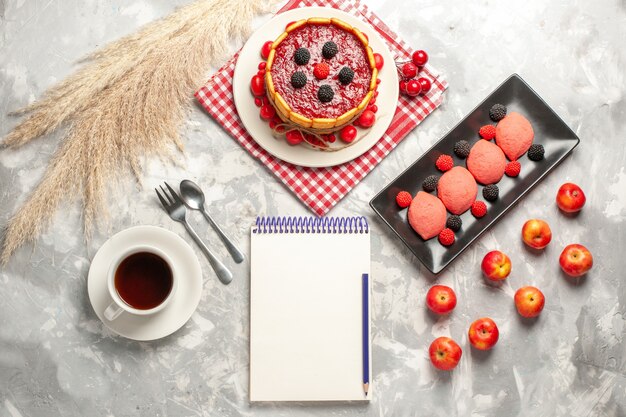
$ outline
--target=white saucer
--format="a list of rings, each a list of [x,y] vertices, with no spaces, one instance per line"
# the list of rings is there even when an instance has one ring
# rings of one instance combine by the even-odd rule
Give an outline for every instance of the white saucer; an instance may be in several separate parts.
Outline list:
[[[185,324],[198,306],[201,296],[203,281],[201,268],[198,260],[192,249],[182,238],[170,231],[154,226],[136,226],[117,233],[105,242],[93,258],[88,275],[88,295],[95,313],[108,328],[118,334],[127,338],[142,341],[154,340],[170,335]],[[110,260],[125,248],[140,244],[149,244],[162,250],[170,256],[173,266],[180,278],[176,294],[169,304],[161,311],[149,317],[132,315],[124,311],[115,321],[109,321],[104,318],[103,313],[112,300],[107,289],[107,274]]]
[[[258,29],[248,40],[242,49],[238,58],[233,78],[233,91],[235,106],[243,124],[247,131],[258,144],[268,152],[283,161],[306,167],[329,167],[347,162],[359,156],[376,144],[391,124],[397,105],[399,90],[399,83],[393,55],[373,27],[359,19],[342,11],[328,7],[306,7],[291,10],[277,15]],[[369,129],[359,129],[359,136],[364,136],[352,146],[333,152],[324,152],[301,145],[295,146],[289,145],[284,138],[278,139],[273,136],[268,123],[259,118],[259,108],[255,106],[249,85],[251,77],[258,72],[257,65],[262,61],[260,50],[264,42],[275,39],[283,32],[287,23],[308,17],[333,17],[338,18],[359,29],[367,35],[373,51],[382,55],[385,64],[380,73],[381,85],[377,99],[378,110],[376,123]],[[336,146],[342,145],[338,139]]]

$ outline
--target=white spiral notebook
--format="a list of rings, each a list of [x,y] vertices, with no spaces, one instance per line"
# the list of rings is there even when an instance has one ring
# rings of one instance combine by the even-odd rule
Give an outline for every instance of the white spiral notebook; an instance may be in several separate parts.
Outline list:
[[[296,217],[260,217],[251,231],[251,269],[250,384],[250,401],[331,401],[370,400],[373,388],[364,384],[370,382],[371,357],[370,332],[370,247],[369,228],[365,217],[322,218]]]

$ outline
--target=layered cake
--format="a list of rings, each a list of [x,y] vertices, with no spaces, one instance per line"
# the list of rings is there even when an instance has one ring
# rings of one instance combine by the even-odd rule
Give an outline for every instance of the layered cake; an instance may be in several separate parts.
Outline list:
[[[358,29],[338,19],[332,18],[308,18],[289,24],[284,32],[272,43],[265,69],[265,80],[267,97],[281,119],[294,125],[320,134],[333,132],[355,121],[367,106],[374,94],[378,72],[372,50],[367,37]]]

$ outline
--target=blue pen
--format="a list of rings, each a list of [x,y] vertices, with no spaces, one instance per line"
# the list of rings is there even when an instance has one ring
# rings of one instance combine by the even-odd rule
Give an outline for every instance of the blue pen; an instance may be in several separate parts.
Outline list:
[[[362,324],[363,346],[363,387],[366,398],[367,397],[369,386],[369,330],[369,295],[368,274],[362,274],[362,298],[363,306],[362,310],[363,316]]]

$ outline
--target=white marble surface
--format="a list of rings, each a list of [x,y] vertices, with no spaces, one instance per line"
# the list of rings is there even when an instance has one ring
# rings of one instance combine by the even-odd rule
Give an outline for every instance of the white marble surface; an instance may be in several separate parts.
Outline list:
[[[185,170],[149,164],[145,190],[122,186],[111,192],[112,227],[85,246],[80,229],[77,203],[67,204],[35,247],[23,248],[0,273],[0,416],[311,416],[626,416],[626,285],[624,281],[626,238],[626,125],[625,74],[626,4],[622,1],[541,1],[513,2],[415,1],[370,1],[371,7],[412,46],[425,49],[451,83],[445,102],[330,213],[334,215],[366,214],[373,222],[373,370],[377,393],[371,404],[250,404],[247,399],[248,367],[248,263],[234,268],[238,278],[227,288],[218,283],[204,258],[205,285],[199,309],[185,327],[165,340],[142,344],[114,336],[98,321],[86,298],[86,277],[91,257],[109,234],[137,224],[157,224],[184,236],[181,226],[168,220],[156,203],[151,187],[163,180],[197,179],[209,193],[213,214],[247,251],[249,225],[257,214],[309,213],[280,183],[197,108],[189,116],[184,135],[187,149]],[[515,71],[525,78],[582,138],[575,152],[501,221],[437,278],[430,275],[396,238],[373,217],[367,201],[443,135],[507,76]],[[17,122],[6,113],[36,99],[47,88],[71,72],[77,60],[86,53],[168,12],[186,0],[0,0],[0,136]],[[40,178],[61,137],[56,133],[16,151],[0,151],[0,220],[3,224]],[[560,274],[557,259],[563,245],[580,241],[594,251],[596,264],[586,279],[572,281]],[[435,372],[427,360],[427,348],[434,336],[452,335],[465,350],[460,366],[452,373]],[[489,287],[482,278],[477,264],[487,250],[498,247],[512,255],[515,272],[501,288]],[[547,296],[546,308],[537,323],[524,323],[515,313],[512,300],[513,290],[524,284],[537,284]],[[493,352],[479,353],[470,349],[465,335],[470,321],[485,314],[497,320],[502,338]],[[425,291],[434,281],[454,286],[461,300],[452,317],[436,320],[424,310]],[[552,244],[538,257],[524,250],[518,234],[523,222],[532,216],[547,219],[556,233]],[[577,219],[560,215],[553,202],[557,187],[566,180],[580,184],[588,195],[587,206]],[[215,242],[216,236],[206,229],[203,234]]]

